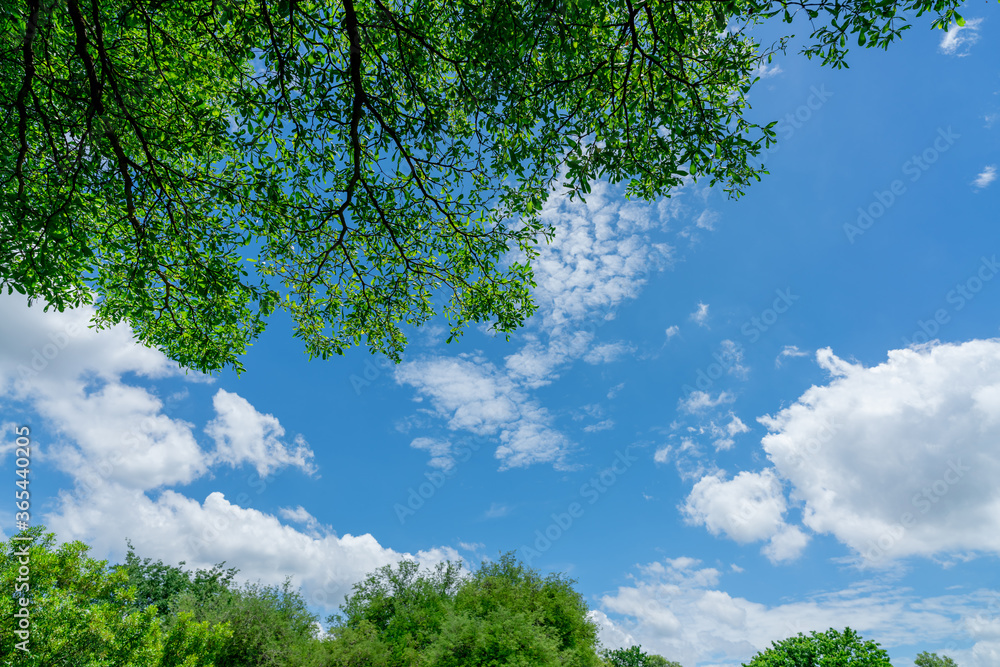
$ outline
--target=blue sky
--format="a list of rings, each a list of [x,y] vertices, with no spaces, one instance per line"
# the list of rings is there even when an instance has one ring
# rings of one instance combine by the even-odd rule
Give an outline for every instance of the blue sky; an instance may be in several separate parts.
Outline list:
[[[776,58],[750,95],[755,120],[778,120],[779,145],[765,159],[771,174],[735,202],[697,182],[658,203],[627,202],[618,188],[599,184],[584,204],[554,194],[543,213],[558,231],[537,264],[539,313],[508,341],[476,328],[451,345],[440,323],[412,332],[410,349],[397,367],[360,349],[329,361],[308,361],[280,316],[247,355],[243,377],[184,374],[157,352],[133,345],[129,330],[90,331],[88,311],[46,314],[14,297],[0,297],[0,401],[4,434],[3,469],[13,471],[13,426],[31,427],[33,522],[93,545],[97,556],[119,561],[130,538],[140,555],[202,567],[224,560],[248,578],[277,583],[290,573],[314,609],[326,616],[365,573],[401,558],[479,560],[512,550],[542,572],[564,572],[576,579],[608,646],[636,643],[688,666],[737,665],[774,641],[799,632],[849,625],[888,649],[896,665],[909,665],[921,649],[948,653],[964,667],[1000,665],[1000,320],[1000,233],[997,228],[1000,155],[1000,18],[995,3],[974,3],[964,11],[968,27],[945,34],[921,23],[887,51],[854,51],[850,69],[834,72],[793,53]],[[13,534],[13,510],[0,516],[2,533]]]

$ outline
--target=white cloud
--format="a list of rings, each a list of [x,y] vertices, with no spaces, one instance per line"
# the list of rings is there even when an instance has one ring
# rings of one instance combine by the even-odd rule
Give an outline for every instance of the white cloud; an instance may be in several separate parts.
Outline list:
[[[58,394],[48,393],[37,398],[33,406],[66,440],[54,448],[53,462],[62,470],[79,478],[112,480],[130,487],[144,490],[166,485],[189,483],[207,471],[208,458],[193,436],[193,424],[163,415],[163,403],[146,389],[111,381],[88,393],[82,382],[73,387],[68,385]]]
[[[455,462],[452,450],[452,443],[449,441],[426,437],[418,437],[411,442],[410,446],[417,449],[426,451],[432,456],[428,464],[432,467],[438,468],[447,472],[454,468]]]
[[[803,524],[814,532],[831,534],[861,556],[865,565],[877,565],[908,556],[962,556],[979,552],[1000,553],[1000,453],[996,446],[1000,438],[1000,340],[977,340],[961,344],[933,345],[890,351],[886,362],[870,368],[844,362],[827,349],[817,351],[817,361],[833,375],[828,385],[811,387],[794,404],[773,415],[758,419],[771,431],[761,440],[778,474],[792,485],[792,499],[803,504]]]
[[[973,185],[978,189],[983,189],[990,185],[997,178],[997,169],[996,165],[987,165],[982,172],[978,174],[977,178],[973,181]]]
[[[731,421],[727,424],[726,429],[728,435],[733,436],[750,431],[749,427],[736,416],[730,413]]]
[[[715,356],[715,359],[723,364],[727,373],[742,378],[746,378],[749,370],[743,363],[744,355],[743,347],[740,343],[727,339],[721,342],[719,355]]]
[[[781,366],[784,359],[790,357],[792,358],[809,356],[809,352],[801,351],[797,346],[791,345],[786,345],[775,359],[775,367],[777,368]]]
[[[695,222],[696,227],[710,231],[714,231],[715,225],[720,218],[720,215],[716,212],[706,209],[698,217]]]
[[[508,515],[510,510],[509,507],[503,504],[494,502],[484,514],[485,518],[500,518]]]
[[[667,337],[667,340],[669,340],[679,333],[679,328],[677,325],[673,325],[664,330]]]
[[[573,331],[549,339],[545,345],[536,338],[530,338],[519,351],[505,358],[505,366],[510,379],[528,388],[537,388],[549,384],[560,376],[556,371],[559,367],[588,353],[588,348],[595,337],[591,332]]]
[[[64,541],[82,539],[94,548],[95,554],[122,554],[126,537],[132,541],[138,553],[172,563],[185,560],[188,568],[208,567],[222,561],[238,567],[243,580],[260,580],[266,584],[280,584],[286,575],[293,577],[294,584],[301,587],[307,603],[334,610],[353,585],[376,568],[411,556],[382,547],[371,534],[339,536],[309,528],[311,516],[303,508],[279,511],[289,520],[308,525],[305,533],[283,524],[274,516],[234,503],[218,492],[210,493],[202,503],[171,490],[164,490],[155,501],[142,492],[111,483],[98,487],[83,503],[66,494],[61,494],[59,510],[48,516],[45,524]],[[435,549],[416,554],[417,559],[428,564],[448,558],[457,560],[459,554],[451,549]]]
[[[755,69],[751,71],[751,77],[760,77],[761,79],[765,79],[773,77],[783,72],[779,64],[768,65],[770,64],[762,61]]]
[[[695,390],[685,398],[679,399],[678,405],[680,409],[686,412],[693,413],[700,412],[724,404],[732,403],[736,397],[728,392],[720,392],[714,399],[709,392]]]
[[[986,590],[930,598],[918,596],[903,588],[893,589],[865,581],[841,590],[799,595],[796,599],[768,605],[728,593],[719,586],[723,574],[690,558],[678,558],[640,566],[632,582],[601,598],[601,608],[593,613],[603,644],[612,647],[640,644],[646,652],[661,654],[684,665],[738,666],[775,641],[815,630],[850,627],[887,648],[929,643],[943,645],[959,633],[956,628],[969,628],[994,602],[998,592]],[[999,646],[987,629],[966,635],[977,644],[968,652],[951,652],[964,667],[996,667],[990,655]]]
[[[294,450],[281,441],[285,433],[284,429],[273,415],[260,413],[245,399],[236,394],[220,389],[212,399],[217,417],[206,425],[205,432],[215,440],[216,448],[212,455],[214,461],[221,461],[237,467],[243,463],[251,463],[262,477],[286,465],[300,468],[309,475],[314,474],[316,470],[312,460],[314,454],[301,436],[296,436]]]
[[[484,360],[472,357],[447,358],[433,357],[427,359],[402,363],[395,370],[396,382],[417,388],[418,393],[429,398],[437,415],[446,420],[450,429],[468,431],[481,436],[497,436],[501,442],[495,453],[503,469],[543,462],[561,464],[570,443],[562,434],[552,428],[550,414],[517,386],[512,379]]]
[[[586,432],[597,432],[607,430],[613,428],[615,423],[612,419],[607,419],[600,422],[586,426],[583,430]]]
[[[287,521],[303,525],[307,534],[315,538],[319,538],[326,534],[332,533],[331,527],[322,525],[317,518],[307,511],[303,506],[300,505],[295,508],[279,508],[279,515]]]
[[[275,417],[260,413],[239,395],[219,389],[214,399],[217,416],[207,429],[217,437],[220,447],[214,454],[204,451],[195,440],[192,423],[169,417],[155,389],[124,382],[126,373],[149,380],[182,374],[161,352],[134,345],[130,330],[121,326],[101,331],[86,328],[93,309],[43,313],[39,306],[28,308],[22,299],[0,297],[0,396],[37,413],[57,443],[38,442],[32,453],[37,464],[53,463],[73,479],[73,487],[61,490],[52,510],[36,509],[44,524],[64,541],[79,539],[93,546],[96,556],[120,560],[129,537],[140,554],[173,563],[183,560],[194,569],[225,561],[241,569],[240,577],[279,585],[288,573],[302,586],[308,602],[333,611],[355,583],[378,566],[413,557],[428,564],[459,556],[452,548],[435,548],[412,556],[382,547],[371,535],[337,537],[302,506],[277,510],[284,519],[304,525],[305,533],[282,524],[277,517],[245,506],[267,484],[261,479],[231,501],[216,491],[200,502],[164,486],[189,483],[208,473],[214,463],[252,462],[263,474],[289,464],[309,472],[311,453],[300,439],[293,450],[281,441],[285,431]],[[188,399],[184,390],[172,393],[167,402]],[[188,381],[211,380],[199,374],[189,374]],[[155,500],[146,492],[157,489]]]
[[[556,228],[556,235],[549,244],[541,246],[539,256],[532,262],[537,286],[534,293],[539,308],[540,326],[553,333],[586,319],[613,316],[613,309],[625,300],[634,298],[652,273],[671,265],[673,250],[669,245],[653,240],[650,231],[664,228],[670,217],[669,211],[660,206],[627,201],[620,194],[620,188],[613,188],[605,183],[595,183],[585,202],[578,199],[572,201],[560,191],[553,192],[544,205],[540,219]]]
[[[694,485],[682,509],[687,521],[694,525],[703,525],[714,535],[723,534],[741,544],[764,540],[772,540],[762,551],[774,562],[796,558],[808,542],[808,537],[796,528],[786,525],[784,518],[787,507],[781,483],[771,469],[757,473],[743,471],[730,480],[726,480],[724,471],[704,477]]]
[[[939,49],[944,53],[948,55],[955,55],[961,57],[969,55],[971,47],[979,40],[979,26],[982,20],[981,18],[967,20],[964,26],[954,25],[947,31],[939,45]]]
[[[635,351],[635,347],[629,344],[620,342],[602,344],[594,347],[583,357],[584,361],[592,365],[611,362],[625,355]]]
[[[100,331],[87,328],[95,310],[88,306],[62,312],[52,311],[46,313],[38,303],[28,307],[24,297],[0,295],[0,340],[5,341],[0,356],[0,393],[17,398],[28,398],[35,395],[58,393],[60,384],[79,382],[81,376],[116,382],[123,373],[133,373],[150,379],[183,374],[177,365],[158,351],[137,345],[129,328],[121,325]],[[211,380],[200,374],[192,373],[187,378],[194,380]]]
[[[798,559],[811,538],[796,526],[785,525],[775,534],[771,536],[769,543],[764,546],[761,551],[766,557],[774,563],[792,561]]]
[[[749,431],[749,427],[730,411],[730,423],[723,425],[717,425],[713,420],[709,425],[709,431],[714,438],[713,445],[717,451],[730,449],[735,443],[735,436]]]
[[[706,321],[708,317],[709,305],[701,302],[698,302],[696,310],[688,318],[701,326],[707,326]]]
[[[539,245],[539,255],[532,260],[536,285],[532,292],[538,309],[527,328],[525,345],[505,358],[503,369],[469,356],[451,359],[442,356],[403,364],[394,372],[397,382],[415,387],[419,396],[429,398],[437,415],[447,421],[449,428],[500,438],[496,454],[504,469],[548,461],[560,466],[571,443],[552,426],[552,416],[531,397],[530,391],[553,383],[563,366],[580,359],[592,364],[608,363],[636,349],[626,342],[597,343],[593,323],[612,320],[619,305],[637,296],[652,274],[672,265],[674,249],[657,238],[682,209],[676,198],[653,205],[627,201],[623,188],[596,182],[585,200],[572,200],[559,188],[551,193],[539,217],[556,230],[551,242]],[[611,399],[621,386],[607,393]]]
[[[706,429],[702,427],[686,427],[684,431],[686,435],[671,434],[669,443],[657,449],[654,453],[654,461],[658,463],[672,462],[681,479],[685,481],[696,482],[700,480],[705,476],[717,473],[719,469],[717,465],[707,457],[705,452],[694,437],[706,434]],[[670,426],[674,428],[681,426],[676,422]]]
[[[40,415],[58,439],[53,445],[36,447],[34,453],[39,462],[51,460],[56,467],[92,485],[110,480],[135,489],[152,489],[166,484],[187,483],[206,472],[207,460],[192,434],[193,424],[163,415],[163,402],[150,390],[122,382],[122,374],[129,373],[151,379],[181,374],[179,368],[160,352],[136,345],[128,327],[118,326],[101,331],[86,328],[93,314],[93,307],[45,313],[39,305],[28,307],[24,299],[0,295],[0,379],[0,395],[24,403]],[[205,380],[203,375],[191,374],[191,380]]]

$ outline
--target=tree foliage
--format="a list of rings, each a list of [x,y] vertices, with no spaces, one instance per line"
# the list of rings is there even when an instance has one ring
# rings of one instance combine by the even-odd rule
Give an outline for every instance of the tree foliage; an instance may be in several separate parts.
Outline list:
[[[176,566],[165,565],[161,559],[154,562],[151,558],[140,559],[135,553],[131,542],[127,541],[128,549],[124,563],[115,568],[124,572],[127,577],[127,585],[136,588],[134,605],[141,609],[153,604],[159,618],[166,618],[176,607],[177,600],[184,594],[191,596],[199,606],[204,606],[230,589],[238,570],[235,568],[223,569],[224,563],[218,564],[209,569],[200,569],[192,572],[183,568],[186,562],[182,561]]]
[[[945,656],[939,656],[935,653],[923,651],[917,656],[914,662],[916,667],[958,667],[952,658]]]
[[[130,543],[124,564],[113,566],[89,556],[87,544],[77,541],[57,545],[55,535],[35,526],[0,544],[0,583],[8,593],[0,597],[0,666],[11,667],[379,667],[679,667],[678,663],[645,652],[638,646],[602,651],[585,603],[570,579],[555,574],[543,577],[508,553],[468,573],[460,563],[445,562],[428,571],[408,560],[379,569],[355,586],[338,613],[329,618],[330,633],[318,636],[317,619],[288,580],[281,586],[235,582],[236,569],[219,566],[192,571],[137,556]],[[891,667],[886,651],[849,628],[831,629],[774,642],[771,647],[757,654],[745,667]],[[22,607],[21,598],[29,598],[30,625],[29,652],[19,650],[15,611]],[[916,667],[955,667],[954,660],[924,651],[915,659]],[[20,571],[27,561],[30,578]]]
[[[397,360],[406,342],[403,330],[442,312],[457,336],[466,322],[489,322],[497,332],[512,332],[533,312],[531,262],[538,243],[553,232],[537,216],[554,185],[570,196],[586,194],[595,178],[626,184],[627,195],[648,200],[666,195],[687,177],[704,177],[736,196],[764,172],[753,160],[774,140],[773,128],[746,120],[747,98],[758,65],[786,44],[758,45],[751,32],[760,21],[808,18],[813,28],[804,53],[843,67],[849,42],[884,48],[909,26],[911,14],[932,11],[940,28],[960,20],[957,0],[636,0],[452,1],[422,0],[26,0],[6,6],[0,20],[0,285],[59,309],[94,302],[98,326],[127,322],[140,340],[187,366],[205,371],[235,367],[277,306],[289,313],[309,355],[326,357],[363,342]]]
[[[188,615],[179,616],[171,628],[165,630],[157,619],[155,606],[136,608],[135,589],[127,584],[125,571],[108,567],[106,562],[88,557],[89,547],[77,540],[56,546],[55,535],[34,526],[0,545],[0,583],[6,592],[0,599],[0,613],[5,621],[0,626],[0,655],[5,666],[42,667],[69,665],[83,667],[212,667],[216,654],[229,636],[229,626],[196,622]],[[16,646],[26,638],[16,635],[17,626],[12,620],[22,598],[29,600],[27,652]],[[26,582],[18,579],[21,566],[26,563],[29,570]],[[20,583],[27,583],[27,588],[15,593]]]
[[[493,562],[484,562],[478,570],[464,579],[457,564],[447,563],[426,574],[413,562],[405,560],[395,568],[386,566],[360,583],[342,607],[342,613],[330,618],[332,665],[338,667],[371,666],[388,667],[462,667],[469,665],[524,667],[598,667],[596,627],[587,617],[587,607],[568,579],[555,575],[543,578],[508,554]]]
[[[643,651],[638,644],[627,648],[607,649],[602,652],[602,657],[607,667],[682,667],[679,663],[668,660],[662,656],[655,654],[649,654]]]
[[[796,636],[780,641],[773,642],[771,647],[757,654],[745,667],[891,667],[889,656],[876,642],[862,639],[858,633],[848,627],[842,633],[832,628],[824,632],[813,632],[807,636],[800,633]]]

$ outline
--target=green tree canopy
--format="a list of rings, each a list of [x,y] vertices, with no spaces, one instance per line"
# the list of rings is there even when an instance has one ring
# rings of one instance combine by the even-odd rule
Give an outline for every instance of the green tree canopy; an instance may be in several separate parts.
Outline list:
[[[153,604],[159,618],[166,618],[181,595],[186,593],[194,597],[197,603],[202,606],[226,592],[233,586],[233,580],[238,571],[236,568],[223,569],[224,562],[206,570],[200,569],[193,572],[183,568],[186,562],[182,561],[176,566],[165,565],[161,559],[154,562],[151,558],[140,559],[135,553],[131,542],[127,541],[128,549],[124,563],[115,568],[125,572],[127,585],[134,587],[136,592],[134,604],[141,609]]]
[[[288,580],[281,586],[266,586],[258,583],[238,584],[234,581],[238,571],[221,563],[207,569],[187,570],[183,561],[174,567],[150,558],[139,558],[130,543],[124,563],[115,569],[126,575],[125,584],[135,590],[134,606],[152,609],[169,633],[193,623],[212,628],[227,628],[226,636],[215,643],[212,659],[215,667],[306,667],[322,664],[324,650],[316,635],[317,616],[310,612],[301,594],[292,588]]]
[[[135,588],[128,585],[128,576],[120,569],[109,568],[106,562],[88,557],[89,547],[78,541],[56,545],[55,535],[39,527],[33,527],[0,544],[0,583],[6,593],[0,597],[0,653],[4,667],[47,667],[55,665],[72,665],[82,667],[214,667],[214,661],[230,636],[229,626],[195,622],[190,614],[180,614],[170,628],[164,628],[156,617],[156,606],[135,607]],[[28,637],[18,635],[19,624],[11,621],[21,609],[27,609]],[[30,570],[26,576],[19,574],[22,564]],[[20,605],[21,598],[30,602],[25,608]]]
[[[939,656],[935,653],[923,651],[917,656],[914,662],[916,667],[958,667],[952,658],[945,656]]]
[[[814,631],[808,636],[802,634],[780,641],[773,642],[771,647],[757,654],[749,663],[745,663],[744,667],[892,667],[888,655],[876,642],[863,640],[859,634],[848,627],[842,633],[832,628],[822,633]]]
[[[662,656],[655,654],[649,654],[643,651],[638,644],[627,648],[607,649],[602,652],[603,659],[608,667],[682,667],[679,663],[668,660]]]
[[[753,160],[774,140],[774,130],[744,117],[757,66],[785,44],[759,45],[750,31],[762,21],[808,19],[813,28],[804,53],[841,68],[849,42],[884,48],[905,29],[914,13],[933,12],[940,28],[958,20],[958,0],[630,0],[544,0],[540,2],[477,0],[25,0],[7,3],[0,19],[0,285],[59,309],[94,302],[100,327],[127,321],[141,341],[187,366],[205,371],[240,366],[240,357],[277,306],[289,313],[308,353],[326,358],[361,342],[396,359],[406,343],[403,328],[442,313],[457,336],[466,322],[488,322],[499,332],[512,332],[533,312],[531,261],[538,242],[553,232],[537,216],[552,186],[561,185],[570,196],[587,194],[594,179],[626,184],[627,195],[647,200],[667,195],[687,177],[706,178],[736,196],[764,172]]]
[[[389,667],[464,667],[468,665],[489,665],[493,667],[598,667],[596,627],[587,617],[587,607],[568,579],[555,575],[543,578],[508,554],[493,562],[484,562],[478,570],[463,579],[459,566],[450,562],[425,573],[411,560],[381,569],[356,586],[342,608],[341,614],[330,617],[332,666],[340,667],[370,666]]]

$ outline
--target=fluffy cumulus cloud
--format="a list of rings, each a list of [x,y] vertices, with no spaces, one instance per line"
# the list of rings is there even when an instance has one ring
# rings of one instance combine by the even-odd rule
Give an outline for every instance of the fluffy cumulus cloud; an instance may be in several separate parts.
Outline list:
[[[236,394],[219,389],[212,400],[217,417],[206,425],[205,431],[216,443],[213,459],[235,467],[247,463],[251,463],[262,477],[276,469],[287,465],[297,467],[310,474],[315,474],[315,467],[312,463],[313,453],[301,436],[296,437],[292,448],[281,440],[285,432],[277,419],[273,415],[260,413],[245,399]]]
[[[796,558],[809,540],[807,536],[793,526],[787,525],[784,517],[787,507],[781,483],[772,470],[767,469],[761,472],[742,472],[727,480],[723,471],[702,477],[694,486],[687,498],[682,510],[687,520],[694,525],[703,525],[714,535],[723,534],[741,544],[764,540],[770,540],[763,552],[774,562]]]
[[[109,479],[133,488],[150,489],[166,484],[188,483],[205,472],[207,461],[192,432],[193,424],[165,416],[163,401],[148,389],[121,381],[125,372],[149,379],[180,374],[179,368],[160,353],[135,344],[130,331],[122,325],[100,332],[87,328],[94,310],[86,307],[64,312],[44,312],[38,304],[30,307],[20,298],[5,296],[0,301],[0,400],[27,407],[43,417],[56,439],[52,445],[36,448],[37,461],[51,460],[59,468],[78,479],[97,480]]]
[[[862,565],[876,565],[907,556],[963,557],[977,553],[1000,553],[1000,455],[996,445],[1000,438],[1000,339],[933,345],[891,351],[886,362],[869,368],[840,359],[828,349],[818,351],[816,361],[832,375],[830,383],[810,388],[795,403],[775,414],[758,419],[770,432],[761,441],[777,473],[792,487],[791,500],[802,505],[803,525],[816,532],[832,534],[859,555]]]
[[[294,584],[301,587],[308,603],[331,611],[337,607],[354,584],[375,568],[413,556],[382,547],[371,534],[336,536],[323,528],[302,508],[279,511],[284,519],[297,523],[305,523],[305,532],[282,523],[277,517],[244,505],[249,501],[249,492],[230,499],[218,492],[211,493],[201,502],[171,490],[164,491],[154,500],[139,490],[127,489],[116,484],[107,484],[97,488],[82,502],[68,494],[62,495],[60,508],[48,518],[47,526],[64,540],[83,539],[99,554],[120,552],[127,536],[140,554],[152,554],[168,563],[184,560],[189,568],[208,567],[222,561],[240,567],[240,577],[245,580],[259,580],[267,584],[280,584],[285,576],[292,576]],[[426,564],[457,558],[458,554],[449,548],[417,553],[415,558]],[[109,526],[108,517],[115,517],[114,526]]]
[[[956,627],[965,628],[971,647],[947,652],[968,667],[992,667],[998,663],[990,661],[997,648],[995,618],[1000,592],[984,589],[931,598],[921,598],[904,589],[893,589],[865,581],[850,588],[800,596],[797,600],[769,605],[732,595],[721,586],[723,574],[715,568],[704,567],[695,559],[682,557],[640,566],[629,584],[603,596],[592,617],[598,625],[601,639],[608,647],[641,644],[645,651],[661,654],[684,665],[739,665],[776,640],[821,628],[849,626],[899,656],[898,647],[927,642],[945,645]],[[734,568],[726,577],[738,577],[739,568]]]
[[[219,389],[213,397],[215,416],[204,429],[217,445],[213,452],[199,445],[195,424],[169,416],[170,402],[190,399],[186,391],[175,392],[165,399],[159,398],[156,381],[183,373],[160,352],[136,345],[130,331],[122,326],[99,332],[86,327],[94,311],[86,307],[60,313],[29,306],[21,299],[0,296],[0,397],[7,414],[34,414],[51,434],[51,442],[37,441],[32,460],[38,465],[55,465],[69,476],[69,485],[60,491],[56,503],[37,517],[62,540],[80,539],[93,546],[100,558],[121,555],[128,537],[139,552],[169,562],[186,561],[189,567],[208,567],[223,560],[241,569],[241,578],[279,584],[285,573],[292,575],[310,603],[333,611],[354,583],[379,566],[410,557],[429,563],[459,556],[452,549],[434,549],[411,556],[382,547],[372,535],[336,535],[302,507],[280,509],[277,516],[248,507],[268,482],[261,478],[231,499],[216,491],[199,501],[169,487],[206,477],[215,465],[252,465],[262,477],[284,470],[312,473],[311,452],[299,437],[289,446],[278,418],[260,412],[238,394]],[[209,381],[203,375],[185,375],[188,381]]]

